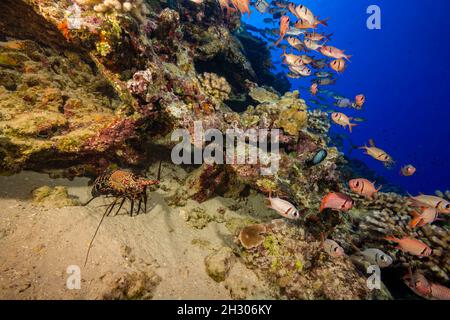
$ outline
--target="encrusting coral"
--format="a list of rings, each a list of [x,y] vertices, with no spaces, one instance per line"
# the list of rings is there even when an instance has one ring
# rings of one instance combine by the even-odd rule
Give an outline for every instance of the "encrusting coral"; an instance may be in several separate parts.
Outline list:
[[[267,230],[265,226],[261,224],[257,224],[253,225],[247,226],[242,229],[239,234],[239,239],[241,243],[244,248],[249,249],[257,247],[261,244],[263,243],[264,239],[265,239],[263,235]]]
[[[201,81],[201,86],[204,90],[204,92],[213,98],[220,103],[228,99],[231,92],[231,88],[226,79],[217,75],[213,73],[204,73],[199,76],[200,83]]]

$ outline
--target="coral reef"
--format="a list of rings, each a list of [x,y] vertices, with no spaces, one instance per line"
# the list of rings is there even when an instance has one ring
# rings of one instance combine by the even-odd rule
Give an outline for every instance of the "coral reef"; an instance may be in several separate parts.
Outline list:
[[[96,12],[104,14],[113,12],[118,13],[130,13],[134,15],[137,19],[143,20],[145,15],[149,13],[149,10],[145,4],[143,0],[76,0],[77,4],[91,8]]]
[[[0,48],[0,56],[20,57],[20,63],[8,66],[0,71],[3,86],[0,86],[0,129],[1,135],[0,152],[3,156],[1,171],[16,172],[24,167],[31,167],[48,163],[54,165],[56,161],[72,161],[84,152],[86,157],[100,132],[120,121],[114,112],[121,108],[121,103],[108,83],[98,75],[76,55],[69,52],[62,56],[29,40],[4,43]],[[111,147],[124,150],[124,142],[130,133],[117,128],[116,141],[105,141],[102,146],[104,150]],[[14,83],[8,84],[9,79],[14,79]],[[84,86],[87,81],[91,86]]]
[[[199,80],[201,81],[201,86],[206,94],[213,98],[219,103],[223,101],[228,99],[231,92],[231,88],[225,78],[224,78],[212,73],[204,73],[199,76]]]
[[[321,249],[320,234],[325,233],[344,247],[346,252],[355,253],[354,246],[384,249],[395,258],[394,268],[414,267],[425,271],[430,278],[445,284],[449,283],[448,224],[440,223],[413,230],[408,225],[411,209],[406,198],[394,193],[381,193],[373,202],[352,194],[356,206],[347,214],[326,211],[319,214],[320,201],[329,192],[349,193],[344,181],[359,176],[370,178],[376,175],[363,165],[345,158],[330,141],[328,113],[309,109],[297,90],[290,93],[287,80],[271,73],[270,52],[263,42],[250,34],[240,24],[239,15],[224,16],[218,2],[212,1],[197,5],[172,1],[163,9],[160,3],[140,0],[82,0],[72,1],[5,0],[0,3],[0,81],[0,174],[11,174],[26,169],[49,172],[59,177],[96,176],[109,168],[125,167],[146,170],[150,162],[162,159],[176,143],[169,138],[175,129],[184,129],[191,134],[191,145],[200,151],[210,144],[192,139],[196,121],[200,122],[201,130],[237,128],[244,138],[247,130],[280,129],[279,139],[269,143],[271,149],[278,142],[279,152],[258,153],[280,165],[276,175],[261,176],[264,161],[239,165],[235,159],[226,164],[185,165],[186,172],[176,178],[177,189],[170,192],[165,199],[170,206],[180,207],[180,217],[196,232],[204,232],[210,223],[218,223],[236,237],[236,246],[217,249],[205,259],[206,272],[216,281],[222,282],[235,299],[268,296],[261,293],[266,290],[270,295],[290,299],[357,299],[380,298],[367,289],[364,277],[348,257],[332,258]],[[297,223],[276,220],[269,222],[277,213],[227,217],[223,210],[211,211],[202,204],[217,195],[236,200],[258,192],[289,199],[302,215]],[[103,295],[104,299],[126,299],[151,298],[160,280],[155,273],[135,272],[106,277],[113,289]],[[393,248],[382,238],[389,235],[407,235],[423,241],[433,249],[433,256],[422,259],[411,257]],[[34,202],[39,205],[59,207],[77,205],[63,187],[41,187],[33,193]],[[260,152],[261,147],[245,141],[240,147],[246,156],[253,151]],[[214,248],[208,241],[197,238],[190,241],[198,247]],[[310,163],[319,149],[327,156],[318,163]],[[257,283],[258,275],[271,284]],[[246,267],[252,267],[253,272],[240,274]],[[401,192],[392,186],[383,191]],[[449,191],[436,193],[449,198]]]
[[[271,280],[274,285],[282,289],[282,295],[289,299],[349,299],[349,300],[370,298],[371,294],[367,288],[365,280],[358,272],[350,261],[346,258],[332,258],[321,249],[320,242],[308,236],[303,228],[295,226],[283,220],[275,220],[265,225],[268,231],[261,246],[245,251],[242,256],[246,264],[250,266]]]

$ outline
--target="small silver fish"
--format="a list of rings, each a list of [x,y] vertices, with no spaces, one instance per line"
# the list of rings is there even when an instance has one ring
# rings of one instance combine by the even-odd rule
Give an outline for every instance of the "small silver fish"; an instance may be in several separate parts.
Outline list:
[[[338,99],[335,103],[335,105],[342,108],[351,107],[352,105],[352,103],[350,99],[345,98],[343,99]]]
[[[361,253],[371,264],[375,264],[379,266],[380,268],[384,268],[390,266],[393,262],[393,258],[382,251],[378,249],[370,248],[372,249],[367,249],[361,252]]]
[[[286,35],[293,36],[298,36],[304,34],[306,31],[291,27],[292,28],[290,28],[286,31]]]

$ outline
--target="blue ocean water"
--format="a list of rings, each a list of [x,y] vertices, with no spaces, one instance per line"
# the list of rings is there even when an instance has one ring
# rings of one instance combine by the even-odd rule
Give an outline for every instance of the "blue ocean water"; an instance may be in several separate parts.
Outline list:
[[[350,136],[352,144],[360,146],[367,144],[369,139],[373,138],[377,146],[383,149],[393,157],[397,165],[389,171],[382,164],[363,154],[363,150],[353,150],[349,156],[364,161],[371,169],[412,194],[421,193],[433,194],[435,190],[450,190],[450,110],[448,104],[450,89],[450,46],[448,42],[450,1],[444,0],[425,1],[421,0],[338,0],[306,0],[301,2],[322,18],[330,17],[329,26],[320,28],[321,33],[333,33],[332,41],[328,44],[346,50],[347,54],[353,55],[346,71],[338,77],[337,85],[325,87],[352,99],[356,94],[365,93],[366,101],[363,111],[348,109],[336,110],[354,117],[362,117],[367,120],[359,124]],[[381,9],[381,30],[369,30],[365,24],[369,16],[366,12],[369,5],[378,5]],[[262,15],[253,7],[251,17],[242,17],[243,21],[259,28],[277,28],[278,24],[273,25],[264,23],[263,18],[271,18],[270,14]],[[291,79],[293,89],[300,89],[301,96],[307,100],[310,96],[304,87],[310,87],[311,78]],[[413,164],[417,169],[417,173],[411,177],[404,177],[399,174],[400,168],[407,164]],[[333,132],[343,134],[349,131],[333,125]],[[273,51],[273,61],[280,61],[280,51]],[[321,59],[320,52],[314,55]],[[349,154],[350,149],[346,148],[345,152]]]

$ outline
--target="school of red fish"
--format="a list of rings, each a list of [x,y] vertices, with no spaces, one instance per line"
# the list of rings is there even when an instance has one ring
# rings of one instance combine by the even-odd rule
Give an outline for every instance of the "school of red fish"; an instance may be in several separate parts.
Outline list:
[[[312,76],[313,72],[310,66],[322,69],[327,65],[338,74],[345,72],[347,64],[351,57],[342,50],[329,44],[331,36],[319,32],[318,27],[328,27],[328,19],[322,20],[303,4],[296,4],[281,0],[270,3],[274,7],[270,12],[280,13],[279,20],[278,37],[272,46],[278,46],[285,41],[292,48],[288,54],[288,46],[283,46],[282,63],[288,66],[292,78]],[[439,220],[439,215],[445,215],[450,214],[450,203],[444,199],[436,196],[421,195],[411,198],[411,204],[418,209],[411,213],[412,217],[410,228],[420,228]],[[408,274],[404,278],[406,285],[414,292],[423,298],[440,300],[445,299],[450,299],[450,289],[438,284],[429,281],[417,270],[413,273],[410,269]],[[429,246],[417,239],[408,237],[398,238],[390,235],[385,240],[396,244],[398,249],[407,254],[421,258],[433,255],[433,250]],[[331,192],[323,198],[319,211],[331,210],[336,212],[345,213],[353,208],[354,201],[350,195],[339,192]],[[370,200],[375,200],[381,187],[363,177],[348,182],[350,192],[364,197]],[[268,199],[270,208],[274,210],[286,219],[297,220],[302,218],[302,214],[292,203],[280,198],[273,198],[271,194]],[[383,269],[393,263],[393,258],[379,249],[369,248],[359,252],[369,261],[376,264]],[[374,141],[370,140],[368,145],[362,147],[366,154],[379,161],[387,167],[392,167],[395,162],[389,154],[375,145]],[[250,0],[219,0],[222,9],[228,13],[232,11],[238,11],[242,14],[246,13],[250,14]],[[322,247],[333,258],[345,257],[345,251],[335,240],[322,238]],[[352,131],[357,124],[350,122],[354,120],[343,113],[333,112],[330,117],[334,123]],[[353,102],[349,101],[348,105],[358,110],[362,109],[366,101],[365,94],[357,94]],[[296,54],[295,51],[304,51],[309,52],[314,51],[331,60],[325,65],[323,60],[317,60],[305,54]],[[409,177],[415,174],[416,168],[410,164],[401,168],[400,172],[402,176]],[[309,90],[313,96],[318,94],[320,85],[329,83],[325,81],[314,81]],[[265,11],[257,9],[262,13]]]

